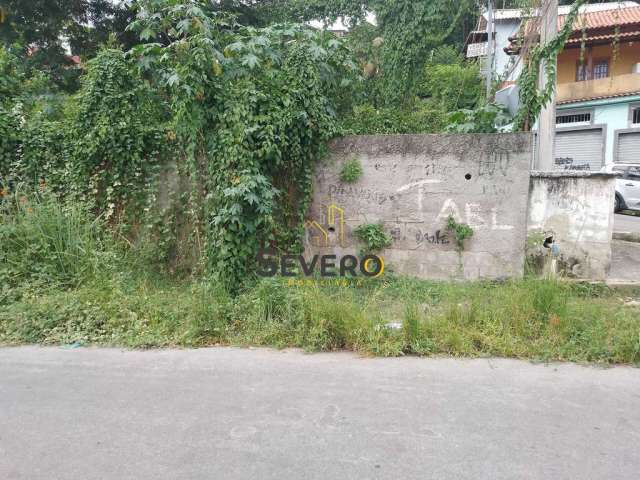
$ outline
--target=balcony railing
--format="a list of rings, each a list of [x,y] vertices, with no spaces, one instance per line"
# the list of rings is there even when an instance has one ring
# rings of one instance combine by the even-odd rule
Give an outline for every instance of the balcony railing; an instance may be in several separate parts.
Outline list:
[[[557,102],[577,101],[610,96],[640,92],[640,73],[632,73],[599,79],[561,84],[557,85]]]

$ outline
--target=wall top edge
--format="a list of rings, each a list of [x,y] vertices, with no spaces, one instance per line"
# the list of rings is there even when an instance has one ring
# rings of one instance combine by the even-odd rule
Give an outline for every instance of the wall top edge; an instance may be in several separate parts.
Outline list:
[[[603,172],[575,171],[568,170],[563,170],[559,171],[530,171],[530,178],[617,178],[623,175],[619,173]]]

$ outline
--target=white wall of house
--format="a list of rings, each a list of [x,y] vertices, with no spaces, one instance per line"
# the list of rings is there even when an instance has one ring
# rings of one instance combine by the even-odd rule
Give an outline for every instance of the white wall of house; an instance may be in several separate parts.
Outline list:
[[[495,31],[495,49],[494,72],[499,77],[503,77],[518,58],[514,57],[511,57],[504,52],[504,48],[509,44],[509,37],[515,36],[519,28],[520,23],[520,19],[511,19],[507,20],[500,20],[496,22]],[[505,79],[517,79],[519,75],[519,67],[517,72],[516,76],[510,75]]]

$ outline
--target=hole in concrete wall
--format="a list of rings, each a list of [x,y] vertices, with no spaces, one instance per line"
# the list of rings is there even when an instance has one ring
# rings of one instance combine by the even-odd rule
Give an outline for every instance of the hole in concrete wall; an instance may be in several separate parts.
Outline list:
[[[472,177],[473,176],[469,173],[467,173],[466,175],[465,173],[465,178],[466,180],[470,180]]]
[[[330,232],[335,232],[335,227],[329,227],[328,230]]]

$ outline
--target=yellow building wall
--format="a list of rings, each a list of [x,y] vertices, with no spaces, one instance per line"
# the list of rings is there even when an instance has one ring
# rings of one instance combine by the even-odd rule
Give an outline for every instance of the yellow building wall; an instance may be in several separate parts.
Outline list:
[[[640,63],[640,41],[633,42],[622,42],[619,47],[618,59],[613,63],[613,49],[612,45],[600,45],[592,47],[592,55],[594,63],[600,59],[609,59],[610,75],[614,76],[632,73],[633,64]],[[578,62],[580,58],[580,48],[572,48],[562,51],[558,57],[558,73],[557,78],[558,84],[570,83],[576,81],[576,70]],[[584,62],[587,63],[589,47],[585,47],[584,56]]]
[[[569,83],[576,81],[576,66],[580,56],[580,49],[576,48],[577,49],[566,49],[559,54],[558,59],[557,82],[559,84]],[[586,60],[586,50],[584,54]]]

